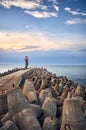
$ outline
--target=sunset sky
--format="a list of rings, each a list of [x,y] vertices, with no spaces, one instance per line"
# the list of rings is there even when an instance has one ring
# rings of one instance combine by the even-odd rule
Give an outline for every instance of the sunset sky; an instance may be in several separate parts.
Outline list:
[[[0,63],[16,63],[23,62],[25,56],[28,55],[31,64],[86,64],[86,0],[0,0]]]

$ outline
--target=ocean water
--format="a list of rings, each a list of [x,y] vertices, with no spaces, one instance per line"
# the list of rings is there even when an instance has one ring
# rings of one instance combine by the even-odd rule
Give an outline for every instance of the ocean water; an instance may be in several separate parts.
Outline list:
[[[81,84],[86,88],[86,65],[72,65],[74,66],[70,65],[56,65],[52,66],[46,66],[47,70],[54,73],[58,76],[67,76],[68,79],[72,80],[76,83],[80,83]]]
[[[0,73],[7,72],[5,71],[11,70],[15,68],[20,68],[25,67],[21,64],[0,64]]]
[[[54,73],[58,76],[67,76],[68,79],[72,80],[76,83],[80,83],[81,84],[85,87],[86,87],[86,65],[48,65],[44,66],[45,65],[39,67],[44,67],[45,68],[50,72]],[[11,69],[21,67],[19,68],[24,67],[22,64],[14,64],[16,65],[12,64],[8,65],[10,64],[0,64],[0,73],[7,71],[10,69],[11,71]],[[31,65],[30,67],[36,67],[32,65]],[[38,67],[40,66],[35,66]]]

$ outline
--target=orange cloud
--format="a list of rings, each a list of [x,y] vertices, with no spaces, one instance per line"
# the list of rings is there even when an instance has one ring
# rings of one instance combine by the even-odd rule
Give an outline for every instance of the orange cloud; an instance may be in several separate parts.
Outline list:
[[[5,31],[7,32],[0,32],[0,49],[2,49],[8,51],[15,51],[19,52],[22,51],[26,51],[43,50],[69,50],[67,49],[71,50],[76,49],[74,50],[86,48],[86,37],[85,39],[81,38],[80,40],[80,36],[76,36],[71,34],[69,36],[66,34],[62,35],[64,34],[57,34],[56,36],[47,34],[45,36],[43,33],[35,32],[31,33],[27,33],[23,32],[24,33],[16,32],[11,32]]]

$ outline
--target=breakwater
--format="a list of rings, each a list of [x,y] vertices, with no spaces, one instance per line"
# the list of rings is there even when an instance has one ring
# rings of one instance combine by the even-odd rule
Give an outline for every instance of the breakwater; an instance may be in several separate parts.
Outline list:
[[[22,68],[15,68],[10,70],[9,68],[9,70],[2,73],[0,73],[0,77],[5,76],[18,71],[24,69]]]
[[[4,88],[4,89],[3,93],[0,93],[0,130],[28,130],[83,130],[81,129],[86,130],[86,92],[85,88],[81,84],[77,84],[70,80],[65,76],[58,76],[48,71],[44,68],[33,68],[29,70],[22,74],[21,81],[17,82],[18,86],[16,88],[15,84],[10,87],[10,90],[8,86],[8,89]]]

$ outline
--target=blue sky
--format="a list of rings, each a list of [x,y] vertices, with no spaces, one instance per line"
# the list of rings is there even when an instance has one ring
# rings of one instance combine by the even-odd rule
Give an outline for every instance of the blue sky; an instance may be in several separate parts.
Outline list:
[[[30,64],[86,64],[86,11],[86,0],[0,0],[0,62],[3,63],[24,62],[24,58],[27,54],[30,60]]]

